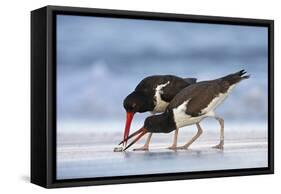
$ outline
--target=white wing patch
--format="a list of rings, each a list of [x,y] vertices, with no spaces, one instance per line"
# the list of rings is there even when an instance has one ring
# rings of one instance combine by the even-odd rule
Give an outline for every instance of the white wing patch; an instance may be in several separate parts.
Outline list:
[[[155,90],[155,93],[154,98],[156,101],[156,106],[155,106],[153,111],[151,112],[153,113],[157,113],[164,112],[169,104],[169,103],[164,101],[163,99],[162,101],[161,94],[163,94],[163,90],[162,89],[167,86],[170,82],[169,80],[167,83],[158,85]]]

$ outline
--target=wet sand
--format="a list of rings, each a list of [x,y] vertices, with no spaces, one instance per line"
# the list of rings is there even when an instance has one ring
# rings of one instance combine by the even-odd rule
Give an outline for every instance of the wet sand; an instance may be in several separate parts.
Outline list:
[[[225,149],[221,150],[210,148],[217,143],[217,140],[208,140],[204,139],[195,143],[187,150],[181,150],[175,151],[166,149],[168,144],[156,140],[152,143],[149,151],[145,152],[140,151],[136,152],[131,149],[125,152],[113,152],[113,148],[117,145],[112,143],[102,144],[97,144],[84,141],[84,143],[64,141],[58,142],[57,159],[57,179],[63,179],[80,178],[99,177],[127,175],[150,174],[158,173],[187,172],[213,170],[267,167],[267,143],[266,138],[244,138],[242,139],[233,139],[225,141]],[[133,146],[138,147],[142,145],[141,142]],[[180,146],[185,142],[179,142]]]

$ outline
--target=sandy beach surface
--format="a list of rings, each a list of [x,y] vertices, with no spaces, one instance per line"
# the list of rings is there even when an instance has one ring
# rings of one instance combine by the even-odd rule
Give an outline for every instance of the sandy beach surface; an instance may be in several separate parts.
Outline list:
[[[249,135],[241,137],[239,134],[231,134],[232,139],[225,139],[225,150],[218,150],[210,147],[217,144],[218,140],[210,135],[197,141],[187,150],[181,150],[175,151],[166,149],[171,143],[171,136],[159,135],[153,136],[150,150],[146,152],[134,151],[131,149],[125,152],[113,152],[120,138],[120,134],[79,135],[63,134],[59,134],[57,145],[57,179],[85,178],[130,175],[181,172],[185,172],[245,168],[251,168],[266,167],[268,162],[267,159],[268,148],[267,143],[267,138],[262,135],[260,136],[256,134],[254,138]],[[179,141],[179,145],[184,144],[187,136],[182,135]],[[132,147],[141,147],[143,140]]]

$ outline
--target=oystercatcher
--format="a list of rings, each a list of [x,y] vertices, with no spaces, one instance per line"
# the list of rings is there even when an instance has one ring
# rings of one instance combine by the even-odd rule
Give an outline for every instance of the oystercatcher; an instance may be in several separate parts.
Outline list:
[[[199,123],[203,119],[207,117],[212,117],[218,120],[221,126],[220,133],[220,141],[218,145],[214,146],[214,148],[223,149],[224,143],[224,120],[220,117],[215,114],[215,110],[226,98],[232,90],[241,80],[247,79],[251,76],[245,74],[247,73],[243,70],[240,71],[215,80],[199,82],[185,88],[176,95],[170,103],[165,112],[161,114],[148,117],[145,121],[143,127],[131,135],[125,140],[127,140],[132,137],[138,135],[124,150],[128,149],[132,145],[148,132],[153,133],[168,133],[182,127],[189,125],[196,124],[198,130],[196,135],[189,141],[185,145],[175,148],[178,149],[186,149],[201,135],[203,131]]]
[[[134,91],[125,98],[123,105],[126,111],[126,123],[124,133],[124,139],[119,145],[123,143],[123,146],[126,146],[130,128],[131,122],[135,113],[141,113],[145,112],[150,111],[153,115],[157,113],[163,113],[169,104],[169,103],[174,97],[174,96],[184,88],[192,84],[196,83],[196,78],[181,78],[176,76],[170,75],[154,75],[145,78],[137,85]],[[149,143],[151,139],[152,133],[150,133],[143,147],[135,149],[135,151],[140,150],[149,150]],[[175,132],[174,144],[170,148],[176,147],[176,139],[178,131],[177,129]]]

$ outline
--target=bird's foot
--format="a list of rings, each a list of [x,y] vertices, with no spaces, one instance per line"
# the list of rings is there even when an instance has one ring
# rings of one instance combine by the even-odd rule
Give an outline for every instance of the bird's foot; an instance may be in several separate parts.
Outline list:
[[[213,148],[223,150],[224,148],[224,144],[225,143],[221,142],[217,145],[212,147]]]
[[[189,146],[185,145],[183,146],[179,146],[174,149],[176,150],[187,150]]]
[[[175,150],[177,149],[177,145],[173,145],[175,144],[171,145],[170,147],[166,147],[168,148],[166,149]]]
[[[149,151],[149,147],[147,146],[141,146],[143,147],[133,149],[133,151]]]

